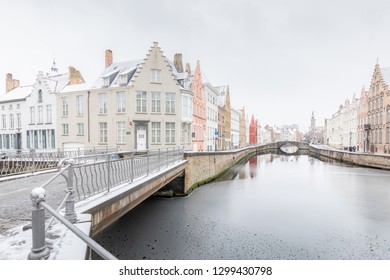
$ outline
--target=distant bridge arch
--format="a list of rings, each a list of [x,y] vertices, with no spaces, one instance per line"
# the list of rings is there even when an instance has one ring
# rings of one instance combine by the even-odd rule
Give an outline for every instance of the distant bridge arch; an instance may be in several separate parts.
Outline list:
[[[266,150],[277,150],[277,151],[285,154],[292,155],[296,154],[300,151],[305,150],[309,150],[309,143],[296,141],[276,141],[278,142],[274,142],[263,145],[263,148]],[[297,148],[298,149],[294,152],[290,153],[283,150],[284,149],[281,148],[285,146],[293,146]]]

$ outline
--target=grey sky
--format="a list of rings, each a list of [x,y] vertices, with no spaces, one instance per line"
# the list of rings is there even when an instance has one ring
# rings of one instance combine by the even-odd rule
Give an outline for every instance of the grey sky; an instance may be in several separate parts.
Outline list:
[[[6,1],[0,0],[0,33],[2,37],[0,57],[0,84],[1,94],[5,92],[5,75],[9,72],[23,84],[33,83],[37,71],[49,71],[54,55],[60,71],[64,72],[70,64],[79,69],[87,81],[94,81],[104,66],[104,49],[112,49],[115,61],[144,58],[153,41],[157,41],[167,57],[172,60],[175,52],[182,52],[184,62],[189,62],[193,68],[198,59],[207,78],[214,86],[230,84],[232,105],[238,110],[244,105],[249,116],[253,112],[262,125],[298,123],[305,131],[310,124],[311,111],[315,111],[318,125],[322,125],[324,119],[336,111],[339,105],[356,93],[359,98],[362,85],[369,86],[375,63],[378,57],[381,67],[390,67],[390,1],[385,0],[355,1],[326,1],[250,0],[236,1],[208,0],[194,1],[176,0],[154,1],[150,0],[136,1],[83,1],[79,0],[57,1]]]

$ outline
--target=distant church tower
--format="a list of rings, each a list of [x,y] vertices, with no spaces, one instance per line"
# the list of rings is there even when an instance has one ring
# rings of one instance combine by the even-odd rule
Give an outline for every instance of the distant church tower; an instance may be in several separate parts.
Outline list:
[[[315,135],[316,120],[314,116],[314,111],[312,111],[311,124],[310,131],[310,135],[311,139],[314,139]]]
[[[51,68],[51,74],[59,73],[58,72],[58,68],[56,67],[56,63],[54,57],[53,59],[53,64]]]

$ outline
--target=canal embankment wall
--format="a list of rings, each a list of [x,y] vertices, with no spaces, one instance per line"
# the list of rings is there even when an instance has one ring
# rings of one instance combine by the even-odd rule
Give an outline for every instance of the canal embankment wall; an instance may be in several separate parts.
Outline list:
[[[352,152],[340,150],[331,149],[327,147],[321,147],[313,145],[310,145],[309,152],[315,155],[324,157],[336,160],[342,162],[350,164],[364,167],[377,168],[381,169],[390,170],[390,156],[388,155],[373,154],[356,152]]]
[[[207,183],[222,175],[232,167],[242,160],[257,153],[257,147],[254,146],[236,150],[209,152],[185,152],[184,157],[188,164],[185,170],[184,185],[184,193],[189,194],[194,188]]]

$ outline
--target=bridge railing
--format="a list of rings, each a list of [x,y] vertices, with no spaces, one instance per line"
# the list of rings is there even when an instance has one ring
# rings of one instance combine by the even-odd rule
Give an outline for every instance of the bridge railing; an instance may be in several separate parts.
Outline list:
[[[168,149],[111,153],[101,155],[81,156],[62,160],[59,164],[62,170],[40,187],[33,190],[30,196],[33,204],[32,211],[32,227],[33,245],[30,253],[27,259],[47,259],[50,253],[45,244],[45,232],[49,229],[54,217],[66,226],[84,241],[97,253],[105,259],[116,259],[111,254],[98,246],[95,243],[90,237],[82,233],[73,225],[77,220],[77,215],[75,211],[75,202],[83,200],[87,198],[103,192],[110,192],[111,189],[125,183],[131,183],[136,180],[151,174],[183,160],[183,148]],[[44,188],[52,182],[59,176],[63,176],[67,182],[66,195],[56,211],[45,202],[46,196]],[[45,209],[54,216],[45,228]],[[64,217],[59,213],[65,203]]]
[[[96,148],[86,149],[67,149],[63,150],[59,149],[50,151],[38,151],[33,149],[29,150],[21,150],[9,152],[0,152],[0,177],[4,177],[12,175],[31,173],[58,168],[57,167],[58,163],[65,158],[92,155],[102,155],[119,151],[118,147],[113,148],[97,149]]]

